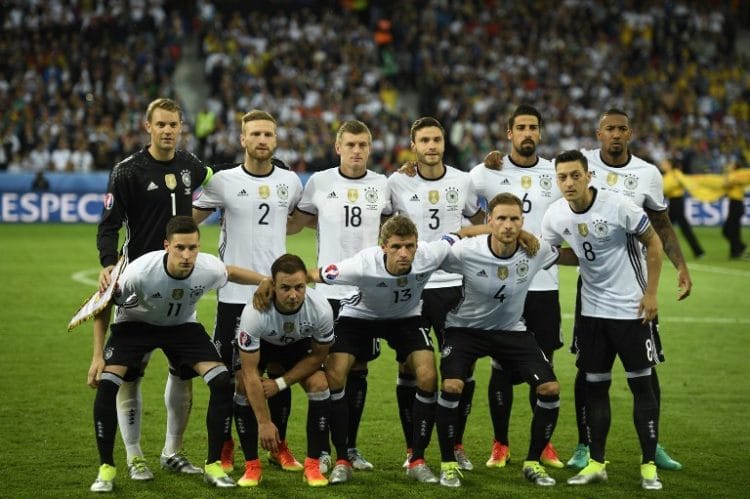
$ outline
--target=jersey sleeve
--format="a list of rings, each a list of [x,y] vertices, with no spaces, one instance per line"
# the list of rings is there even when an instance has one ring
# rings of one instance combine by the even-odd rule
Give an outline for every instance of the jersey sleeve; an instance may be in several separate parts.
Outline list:
[[[238,347],[241,351],[251,353],[259,351],[260,345],[260,340],[262,336],[264,325],[263,314],[269,312],[260,312],[249,305],[244,307],[240,320],[235,339]]]
[[[204,253],[200,253],[206,257],[209,263],[208,265],[215,277],[214,282],[211,284],[210,289],[217,289],[226,285],[228,281],[228,273],[225,264],[218,258],[212,255]]]
[[[305,213],[312,215],[316,215],[318,211],[317,207],[314,202],[314,197],[316,189],[318,174],[316,173],[309,178],[305,186],[300,200],[296,208]]]
[[[475,187],[474,182],[469,175],[469,180],[466,186],[467,190],[466,195],[466,202],[462,213],[465,217],[470,218],[477,214],[479,212],[480,208],[479,196]]]
[[[440,268],[451,273],[461,274],[463,269],[462,262],[462,253],[468,239],[465,239],[451,246],[450,250],[441,264]]]
[[[346,259],[338,263],[332,263],[321,266],[320,273],[322,279],[325,284],[354,285],[358,285],[363,275],[363,254],[360,252],[351,257]]]
[[[302,198],[303,192],[303,186],[299,176],[295,174],[294,177],[294,191],[289,204],[289,214],[291,215],[297,207],[300,202]]]
[[[138,305],[138,299],[137,294],[139,287],[139,276],[142,275],[141,266],[137,259],[128,265],[119,277],[117,284],[117,289],[113,295],[113,300],[115,304],[119,306],[132,307]]]
[[[643,234],[650,226],[650,221],[644,210],[628,199],[623,197],[618,209],[618,220],[628,233],[639,235]]]
[[[559,206],[556,202],[545,212],[542,220],[541,233],[542,240],[553,246],[560,246],[564,241],[560,233],[555,230],[554,225],[553,215],[552,211]]]
[[[654,211],[663,211],[667,209],[667,204],[664,192],[664,182],[661,173],[657,171],[652,175],[644,201],[644,207]]]
[[[556,264],[560,256],[558,248],[555,246],[550,245],[547,241],[542,240],[540,243],[540,247],[538,255],[540,255],[542,259],[542,268],[546,270]]]
[[[104,205],[101,217],[97,230],[97,246],[101,266],[104,267],[115,264],[118,258],[118,247],[119,231],[123,224],[125,217],[127,202],[127,194],[126,175],[121,165],[116,165],[110,174],[107,191],[104,197]]]
[[[200,209],[213,209],[222,207],[224,205],[224,201],[221,195],[223,191],[223,175],[217,174],[213,176],[211,181],[204,185],[198,196],[193,203],[193,207]]]
[[[320,306],[318,306],[318,326],[312,337],[317,343],[324,344],[329,344],[333,342],[335,338],[333,327],[333,312],[331,306],[326,299],[320,301]]]

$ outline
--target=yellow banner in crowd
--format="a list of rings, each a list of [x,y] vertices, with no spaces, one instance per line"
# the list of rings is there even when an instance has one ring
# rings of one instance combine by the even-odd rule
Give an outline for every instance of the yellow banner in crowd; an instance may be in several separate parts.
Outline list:
[[[725,175],[717,174],[696,174],[686,175],[677,169],[664,174],[665,192],[676,183],[680,185],[689,192],[692,197],[703,202],[714,202],[725,196],[732,194],[732,190],[739,191],[739,195],[742,196],[743,191],[750,183],[750,169],[740,169],[729,173]]]

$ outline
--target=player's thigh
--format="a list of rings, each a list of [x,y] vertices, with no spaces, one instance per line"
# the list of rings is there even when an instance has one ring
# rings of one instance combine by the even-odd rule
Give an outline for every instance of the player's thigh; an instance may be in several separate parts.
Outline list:
[[[611,335],[624,369],[628,372],[638,371],[652,367],[658,362],[658,353],[656,344],[650,324],[643,324],[639,318],[635,320],[627,320],[611,321]]]
[[[185,323],[180,325],[160,328],[160,332],[163,344],[162,348],[172,368],[181,370],[186,367],[194,372],[193,366],[204,362],[208,363],[215,362],[224,363],[201,323]]]
[[[446,328],[444,336],[444,343],[441,350],[440,361],[440,373],[442,379],[459,379],[464,381],[471,376],[476,360],[486,355],[486,351],[480,339],[474,330],[459,328]]]
[[[563,346],[561,327],[561,311],[559,301],[559,292],[555,290],[537,291],[528,293],[525,303],[523,316],[528,330],[533,333],[539,346],[548,357],[556,350]]]
[[[157,337],[151,334],[152,328],[149,324],[137,322],[124,322],[112,324],[111,333],[104,347],[103,354],[105,365],[121,365],[129,367],[128,373],[133,372],[142,375],[144,366],[144,359],[148,359],[153,350],[160,347]]]
[[[616,346],[610,338],[610,319],[597,318],[582,316],[580,320],[580,326],[576,333],[576,344],[578,348],[576,356],[576,365],[580,371],[592,373],[599,373],[611,371],[617,352]]]

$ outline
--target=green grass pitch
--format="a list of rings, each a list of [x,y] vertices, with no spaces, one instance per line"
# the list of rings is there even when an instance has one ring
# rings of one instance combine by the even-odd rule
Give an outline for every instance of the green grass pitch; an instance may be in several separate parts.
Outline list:
[[[84,384],[91,354],[91,326],[88,322],[69,334],[66,323],[92,288],[98,269],[94,225],[0,225],[0,367],[0,497],[89,497],[88,487],[96,476],[98,461],[92,426],[93,391]],[[370,365],[369,394],[357,445],[376,468],[373,472],[356,472],[352,483],[320,490],[308,489],[299,473],[286,473],[264,465],[264,479],[258,490],[217,490],[208,488],[198,477],[174,476],[157,468],[166,423],[162,396],[167,371],[163,355],[155,354],[143,384],[144,406],[143,448],[157,478],[143,484],[127,479],[124,450],[118,435],[115,453],[118,469],[115,497],[461,497],[635,497],[648,495],[639,488],[639,451],[631,413],[631,397],[620,366],[616,365],[611,391],[613,420],[607,447],[609,482],[575,489],[565,484],[571,470],[549,470],[559,485],[545,491],[524,481],[520,466],[527,449],[530,420],[526,386],[517,387],[510,435],[513,460],[507,468],[490,470],[483,465],[489,454],[492,436],[486,398],[489,362],[483,359],[476,369],[477,389],[464,444],[477,469],[464,474],[463,487],[457,491],[408,481],[401,467],[405,452],[395,401],[396,366],[393,353],[386,346],[381,358]],[[689,259],[695,288],[690,299],[677,303],[676,275],[670,263],[665,262],[660,294],[662,336],[666,347],[667,363],[659,368],[663,398],[660,442],[685,466],[681,472],[660,472],[665,489],[657,495],[673,497],[741,497],[750,494],[750,478],[744,467],[748,438],[750,406],[744,373],[750,351],[749,262],[727,260],[728,247],[716,228],[700,228],[697,232],[708,253],[700,262]],[[573,358],[564,348],[555,355],[556,372],[563,388],[560,418],[553,440],[563,459],[568,459],[576,440],[572,402]],[[206,441],[204,423],[208,391],[199,378],[194,383],[194,406],[186,440],[186,452],[196,463],[205,458]],[[289,426],[289,441],[298,458],[304,457],[306,400],[300,387],[294,387],[293,411]],[[572,268],[561,271],[561,294],[566,342],[569,338],[576,273]],[[289,239],[288,249],[313,264],[315,251],[314,232],[306,231]],[[209,331],[214,327],[215,295],[204,298],[198,315]],[[217,242],[217,226],[203,229],[203,250],[214,253]],[[426,458],[436,472],[440,465],[435,434]]]

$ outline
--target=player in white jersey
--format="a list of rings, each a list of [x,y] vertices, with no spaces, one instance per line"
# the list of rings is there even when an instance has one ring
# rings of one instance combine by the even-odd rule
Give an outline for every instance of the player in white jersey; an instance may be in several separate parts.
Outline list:
[[[300,178],[293,172],[272,165],[272,157],[277,145],[276,121],[268,112],[252,109],[242,117],[242,130],[240,141],[245,151],[243,164],[216,173],[193,204],[193,218],[200,223],[217,209],[221,210],[221,230],[219,244],[219,255],[223,262],[256,270],[268,274],[275,259],[286,252],[287,220],[301,198],[302,186]],[[230,283],[219,291],[213,340],[226,366],[231,370],[234,349],[233,342],[243,307],[252,298],[255,287]],[[277,451],[268,456],[271,461],[289,472],[303,469],[286,445],[286,420],[291,409],[291,394],[286,392],[269,401],[274,418],[280,430],[282,442]],[[244,389],[240,381],[236,385],[235,412],[249,413],[250,409]],[[224,445],[222,461],[226,471],[233,470],[234,441],[230,438]],[[268,368],[276,375],[281,369],[273,364]],[[244,434],[238,429],[240,440]],[[249,441],[242,450],[252,445]],[[245,462],[251,460],[246,453]]]
[[[663,244],[664,251],[678,272],[679,301],[685,298],[691,293],[692,283],[686,262],[680,247],[678,239],[669,218],[667,203],[664,196],[662,176],[657,167],[631,154],[628,147],[632,134],[627,113],[617,109],[609,109],[601,116],[596,135],[602,147],[592,150],[581,150],[588,161],[591,174],[591,185],[599,189],[617,193],[629,198],[638,206],[644,209]],[[583,374],[579,372],[576,378],[575,400],[579,437],[579,443],[568,465],[574,468],[579,468],[586,463],[586,445],[585,417],[583,413],[585,405],[585,395]],[[661,446],[657,444],[656,463],[659,468],[671,470],[678,470],[682,468],[681,464],[671,458]],[[660,363],[665,360],[659,333],[658,317],[652,323]],[[659,406],[661,398],[658,378],[654,368],[651,378],[654,384],[653,388]],[[576,310],[576,317],[579,317],[580,305],[577,299]],[[576,335],[577,321],[573,331]]]
[[[162,349],[172,365],[177,368],[188,366],[204,378],[211,392],[206,421],[208,433],[208,456],[204,470],[205,482],[218,487],[234,487],[236,483],[222,470],[220,457],[232,411],[232,390],[229,373],[201,324],[196,321],[195,307],[198,301],[206,292],[224,286],[228,280],[245,284],[258,284],[265,276],[239,267],[226,266],[215,257],[200,252],[200,234],[197,226],[191,217],[179,216],[171,219],[166,226],[165,250],[146,253],[129,264],[118,280],[119,289],[114,299],[117,307],[109,338],[104,350],[105,365],[94,402],[94,425],[100,460],[99,474],[90,491],[111,493],[116,472],[113,453],[117,421],[115,402],[117,393],[128,368],[140,366],[144,355],[157,348]]]
[[[453,456],[455,426],[459,423],[458,405],[461,392],[476,360],[487,355],[510,371],[515,372],[534,388],[537,398],[531,429],[531,442],[523,470],[525,477],[539,486],[550,486],[556,484],[539,461],[554,429],[559,411],[559,388],[552,367],[523,318],[527,291],[537,273],[554,265],[560,256],[557,249],[543,242],[539,252],[533,255],[520,249],[517,239],[523,224],[522,201],[512,193],[501,193],[490,200],[488,207],[488,224],[492,232],[489,236],[466,239],[454,245],[442,267],[463,275],[465,297],[458,307],[448,314],[441,363],[442,388],[438,401],[437,426],[442,458],[440,484],[449,487],[461,486],[459,467]],[[575,263],[576,257],[567,251],[568,263]]]
[[[422,241],[435,241],[447,232],[460,230],[464,216],[476,225],[484,222],[484,213],[480,208],[468,174],[443,163],[443,156],[445,148],[445,132],[439,121],[431,117],[423,117],[415,120],[410,129],[411,147],[417,158],[414,175],[399,173],[390,176],[388,182],[394,211],[409,217],[416,225]],[[437,270],[430,278],[422,295],[422,328],[428,335],[431,327],[441,346],[446,314],[458,304],[462,296],[462,276]],[[416,388],[414,375],[400,364],[396,390],[398,404],[402,427],[407,443],[407,466],[411,445],[412,425],[411,408]],[[457,429],[455,456],[463,469],[469,470],[474,468],[464,451],[462,439],[473,396],[474,383],[472,378],[463,394],[460,408],[462,425]]]
[[[581,318],[575,341],[578,350],[576,365],[584,374],[586,386],[586,419],[589,435],[590,457],[586,466],[576,475],[568,480],[569,485],[582,485],[606,480],[605,443],[611,420],[609,397],[612,365],[616,356],[620,357],[634,401],[633,417],[642,452],[641,484],[644,489],[659,490],[662,486],[656,473],[655,457],[659,423],[657,402],[652,387],[652,368],[657,362],[657,353],[650,322],[657,314],[657,291],[662,262],[662,245],[644,210],[623,196],[589,186],[591,178],[584,154],[575,150],[561,153],[555,160],[558,186],[565,197],[552,205],[545,215],[542,228],[544,239],[554,246],[566,242],[578,257],[581,277]],[[645,269],[638,241],[646,247]]]
[[[322,365],[334,340],[332,309],[323,294],[314,289],[307,289],[307,272],[303,262],[297,255],[285,254],[274,261],[271,268],[274,294],[273,305],[261,312],[249,305],[244,308],[236,337],[239,361],[238,369],[253,411],[241,416],[237,415],[238,427],[242,426],[251,437],[242,440],[247,461],[245,474],[237,483],[241,486],[258,486],[261,480],[261,465],[258,456],[258,436],[264,449],[277,453],[280,438],[279,431],[270,416],[266,398],[271,399],[294,383],[300,383],[308,395],[307,432],[307,457],[304,463],[304,479],[311,486],[327,486],[329,481],[320,472],[319,456],[327,445],[329,433],[328,422],[330,415],[330,393]],[[269,362],[282,364],[283,373],[274,379],[259,377]]]
[[[352,120],[343,123],[337,133],[335,147],[340,159],[340,166],[313,174],[305,185],[303,196],[290,222],[295,231],[306,225],[317,230],[317,257],[318,265],[342,260],[351,256],[364,248],[377,245],[380,228],[383,219],[392,214],[390,194],[385,176],[366,169],[372,143],[371,133],[366,125],[360,121]],[[345,389],[332,391],[332,400],[335,406],[341,398],[349,404],[349,433],[350,458],[356,470],[371,470],[374,466],[364,458],[358,449],[356,440],[367,394],[367,362],[379,356],[379,342],[375,339],[373,344],[358,353],[356,362],[349,374]],[[331,286],[324,283],[316,286],[328,299],[334,311],[334,318],[338,315],[341,301],[357,293],[356,286]],[[329,454],[321,460],[325,468],[330,462]],[[338,345],[334,344],[331,352],[336,351]],[[334,411],[334,418],[342,413]]]
[[[499,170],[491,168],[482,163],[473,167],[470,173],[473,185],[480,196],[488,201],[501,192],[509,192],[521,198],[524,218],[524,229],[540,236],[542,218],[548,207],[562,196],[554,183],[555,176],[554,163],[537,155],[537,147],[542,137],[543,121],[539,110],[527,104],[522,104],[515,109],[507,122],[507,134],[511,147],[510,153]],[[538,344],[552,365],[554,351],[562,347],[561,320],[558,271],[555,265],[547,269],[541,269],[534,277],[530,285],[523,312],[527,327],[535,336]],[[487,467],[504,467],[509,457],[509,424],[513,398],[513,384],[524,381],[493,361],[488,393],[490,412],[495,432],[491,455],[486,463]],[[542,454],[541,461],[543,465],[556,468],[564,467],[550,442]],[[536,406],[536,390],[530,385],[529,395],[532,411]]]
[[[317,272],[309,272],[310,278],[316,282],[357,286],[360,292],[343,302],[336,324],[337,348],[326,360],[326,374],[332,391],[342,388],[347,375],[358,353],[376,338],[384,338],[396,352],[396,361],[405,363],[410,371],[415,373],[417,389],[412,408],[414,420],[412,441],[413,451],[407,471],[408,476],[421,482],[434,483],[438,480],[424,462],[424,452],[431,436],[435,409],[436,372],[431,337],[420,328],[421,294],[430,276],[440,265],[458,236],[446,234],[441,240],[418,244],[416,227],[406,216],[398,215],[388,220],[381,229],[381,246],[368,248],[343,261],[324,264]],[[336,412],[347,412],[347,405],[332,403],[331,435],[338,454],[331,481],[342,482],[351,478],[351,464],[347,458],[347,440],[345,420],[337,419]],[[469,228],[461,230],[461,234],[468,234]]]

